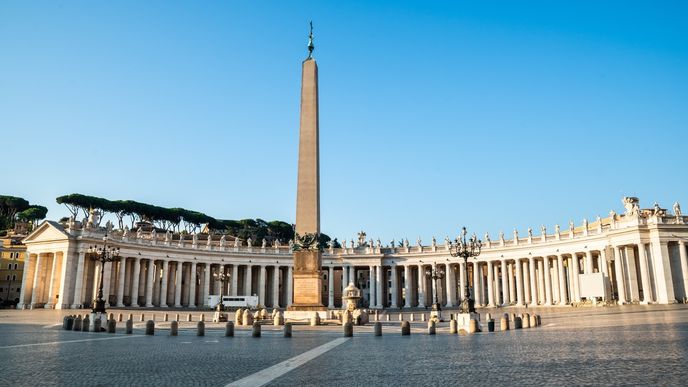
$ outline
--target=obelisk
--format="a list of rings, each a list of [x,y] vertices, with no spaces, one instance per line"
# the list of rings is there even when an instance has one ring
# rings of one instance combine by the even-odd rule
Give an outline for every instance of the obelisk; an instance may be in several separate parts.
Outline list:
[[[321,255],[317,242],[320,234],[319,177],[319,135],[318,112],[318,71],[316,62],[312,56],[313,47],[312,22],[308,46],[309,54],[302,64],[302,75],[298,171],[295,249],[294,254],[293,286],[294,298],[290,310],[301,311],[323,310],[322,300]]]

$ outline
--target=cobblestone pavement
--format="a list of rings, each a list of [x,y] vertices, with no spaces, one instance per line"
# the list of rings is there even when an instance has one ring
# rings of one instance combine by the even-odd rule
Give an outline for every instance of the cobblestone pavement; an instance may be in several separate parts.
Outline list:
[[[425,335],[424,323],[416,322],[411,337],[400,337],[398,322],[385,323],[383,337],[373,337],[371,327],[357,327],[354,337],[273,380],[270,385],[443,385],[451,384],[504,385],[542,384],[557,385],[619,384],[626,385],[683,385],[688,376],[688,308],[682,305],[610,308],[567,309],[543,316],[543,327],[504,332],[482,333],[470,336],[449,335],[446,323],[441,325],[436,336]],[[319,327],[295,326],[292,339],[283,338],[278,327],[265,326],[262,338],[251,338],[249,329],[237,329],[235,338],[225,338],[220,324],[208,323],[205,337],[195,336],[195,323],[182,322],[179,337],[170,337],[164,323],[156,324],[156,336],[143,336],[142,323],[137,323],[132,336],[122,334],[124,323],[118,323],[118,334],[70,332],[61,330],[54,318],[62,316],[59,311],[2,311],[0,315],[0,375],[7,375],[12,386],[57,385],[224,385],[263,370],[341,337],[341,327]],[[34,325],[21,323],[30,316]]]

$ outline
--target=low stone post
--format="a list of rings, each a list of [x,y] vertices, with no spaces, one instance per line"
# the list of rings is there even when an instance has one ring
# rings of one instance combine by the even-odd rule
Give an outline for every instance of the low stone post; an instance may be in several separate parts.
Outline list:
[[[458,330],[458,325],[457,321],[452,318],[450,321],[450,334],[457,334]]]
[[[403,336],[407,336],[411,334],[410,325],[411,324],[407,321],[405,321],[401,323],[401,335]]]
[[[382,326],[380,322],[375,322],[374,325],[374,336],[382,336]]]
[[[169,320],[168,313],[165,313],[163,316],[163,320],[164,322],[168,322]]]
[[[282,325],[284,324],[284,320],[282,315],[280,312],[276,312],[273,319],[273,325],[278,326]]]
[[[435,335],[436,333],[436,324],[435,320],[431,319],[428,323],[428,335]]]
[[[240,308],[235,311],[235,317],[234,321],[237,326],[239,326],[243,325],[242,318],[243,314],[243,310]]]
[[[426,318],[424,313],[421,313],[421,321],[424,322],[426,321]]]
[[[89,315],[86,315],[83,320],[82,323],[82,331],[84,332],[88,332],[90,328],[90,320],[88,316]]]
[[[178,334],[178,322],[176,321],[172,321],[170,325],[170,336],[177,336]]]
[[[71,315],[67,317],[65,329],[68,330],[73,330],[74,323],[75,319],[73,315],[72,317]]]
[[[252,337],[261,337],[261,326],[259,322],[258,321],[254,321],[252,327]]]
[[[82,327],[82,320],[81,316],[77,316],[74,320],[73,329],[73,331],[81,331]]]
[[[123,320],[123,314],[121,313],[118,314],[118,318],[117,320],[118,322],[122,322]]]
[[[509,329],[509,322],[508,317],[502,317],[500,321],[500,330],[503,331],[508,331]]]
[[[514,329],[519,330],[517,329],[522,329],[522,321],[521,317],[516,316],[515,318],[514,316]]]
[[[530,318],[530,327],[537,327],[537,319],[536,315],[531,315]]]
[[[199,321],[205,321],[204,315],[202,312],[199,316]]]
[[[95,318],[93,322],[93,332],[100,332],[100,331],[102,320],[98,318]]]
[[[315,314],[311,317],[310,324],[312,326],[316,326],[320,325],[320,318],[318,313],[316,312],[313,313]]]
[[[67,322],[67,320],[68,316],[64,316],[63,318],[63,322],[62,326],[63,330],[66,330]]]
[[[116,333],[116,321],[113,317],[113,319],[108,320],[107,325],[107,332],[112,334]]]
[[[145,320],[145,314],[142,313],[140,316],[140,322],[146,321]]]
[[[133,332],[133,323],[132,319],[128,319],[126,322],[125,327],[125,333],[128,334],[132,334]]]
[[[147,335],[154,335],[155,326],[155,322],[153,320],[149,320],[146,322],[145,333]]]
[[[234,337],[234,322],[230,321],[229,320],[226,324],[225,329],[225,337]]]
[[[176,315],[175,313],[175,321],[180,321],[180,316],[178,312]]]
[[[536,324],[537,326],[541,326],[541,317],[539,314],[534,316],[536,316]]]
[[[522,324],[523,328],[530,328],[530,317],[528,313],[524,313],[523,315],[522,313]]]
[[[204,336],[205,332],[205,323],[201,321],[200,320],[197,324],[197,336]]]
[[[353,323],[350,322],[343,325],[344,335],[344,337],[352,337],[353,335]]]
[[[283,329],[283,336],[286,338],[291,338],[292,336],[292,324],[290,323],[285,323]]]
[[[478,332],[478,323],[476,319],[470,319],[469,322],[469,328],[468,333],[471,334]]]
[[[495,330],[495,321],[494,319],[490,319],[487,321],[488,331],[489,332],[494,332]]]
[[[193,321],[192,316],[193,315],[189,313],[187,316],[187,321],[189,322]]]

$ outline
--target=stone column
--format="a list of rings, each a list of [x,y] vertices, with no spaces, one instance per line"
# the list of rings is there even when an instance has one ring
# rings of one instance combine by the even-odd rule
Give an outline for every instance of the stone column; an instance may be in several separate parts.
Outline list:
[[[131,295],[131,307],[139,307],[138,301],[138,297],[140,280],[140,258],[134,258],[133,263],[133,273],[131,287],[132,288],[130,293]]]
[[[382,296],[383,298],[382,286],[383,278],[382,271],[383,267],[381,266],[376,266],[376,305],[379,309],[383,307],[383,303]]]
[[[404,267],[404,283],[405,287],[404,291],[405,295],[404,300],[404,308],[411,308],[412,281],[411,268],[407,263]]]
[[[474,261],[473,266],[473,277],[474,287],[473,291],[474,299],[476,305],[482,305],[482,299],[481,288],[482,276],[479,263]]]
[[[519,259],[515,259],[516,277],[517,299],[517,306],[521,306],[525,305],[524,302],[524,295],[522,265]]]
[[[238,267],[237,263],[232,265],[231,284],[231,293],[229,293],[233,296],[237,296],[238,294]]]
[[[531,299],[530,287],[529,274],[530,270],[529,269],[529,265],[528,261],[524,261],[526,262],[521,262],[522,266],[523,276],[523,281],[524,301],[525,305],[529,304]]]
[[[176,281],[175,279],[174,306],[177,307],[181,307],[181,296],[182,278],[182,274],[183,262],[177,261],[175,268],[175,275]]]
[[[585,274],[588,274],[593,273],[593,258],[592,253],[590,250],[586,250],[588,251],[585,251]]]
[[[541,260],[536,260],[537,269],[538,291],[538,298],[539,304],[544,304],[546,299],[545,292],[544,266],[546,257]]]
[[[654,271],[656,280],[655,285],[657,299],[656,302],[662,304],[675,303],[675,296],[672,272],[671,271],[670,257],[668,247],[668,243],[660,240],[654,240],[650,245]]]
[[[618,297],[618,302],[620,305],[626,303],[626,293],[625,288],[623,267],[622,260],[622,246],[618,246],[613,249],[613,251],[615,254],[614,260],[616,285]]]
[[[462,302],[465,294],[466,285],[467,281],[466,276],[466,265],[463,261],[459,265],[460,274],[459,272],[460,284],[459,298]]]
[[[202,288],[201,293],[202,301],[202,305],[206,306],[210,306],[208,302],[209,289],[210,283],[210,263],[205,263],[202,272],[203,276],[202,281]]]
[[[118,279],[117,294],[117,300],[116,307],[124,307],[123,299],[124,295],[125,280],[126,266],[126,258],[124,257],[120,259],[118,264],[117,279]]]
[[[575,302],[580,302],[581,300],[580,294],[579,279],[579,273],[580,275],[579,266],[579,261],[576,253],[572,253],[572,270],[571,274],[572,280],[572,297]]]
[[[153,307],[153,284],[156,277],[155,275],[156,273],[155,263],[153,259],[149,259],[148,262],[147,278],[146,283],[146,296],[145,307]]]
[[[190,272],[189,287],[189,301],[188,308],[196,308],[196,295],[197,273],[197,262],[193,261],[191,264]]]
[[[58,258],[56,253],[52,253],[53,257],[51,264],[50,278],[48,284],[48,298],[46,306],[48,308],[53,308],[55,304],[54,301],[54,291],[55,285],[54,283],[57,278],[56,273],[58,266],[57,262]]]
[[[534,257],[529,257],[529,269],[530,291],[530,306],[537,306],[538,304],[537,288],[536,277],[536,263]]]
[[[258,290],[259,304],[265,307],[266,280],[266,266],[264,265],[260,265],[259,272],[259,286]]]
[[[605,297],[604,298],[605,300],[609,299],[610,290],[609,287],[609,282],[610,280],[608,263],[607,254],[606,248],[601,248],[600,253],[598,260],[600,267],[600,271],[602,272],[604,280]]]
[[[293,275],[292,277],[293,268],[292,266],[288,266],[287,271],[287,282],[286,280],[287,285],[286,296],[286,306],[290,306],[293,302]]]
[[[507,263],[508,274],[509,280],[509,304],[514,303],[516,303],[517,298],[516,291],[515,275],[514,270],[515,263],[511,264]]]
[[[424,270],[423,265],[418,265],[418,307],[420,308],[424,308],[425,306],[425,274]]]
[[[557,264],[557,260],[556,259],[552,261],[552,266],[550,272],[551,283],[552,301],[552,305],[557,305],[560,303],[561,297],[559,290],[560,290],[559,283],[559,272]]]
[[[393,308],[397,308],[398,304],[397,299],[398,288],[397,273],[397,266],[393,264],[390,268],[391,272],[391,300],[390,307]]]
[[[42,260],[42,253],[37,254],[34,275],[32,289],[31,303],[31,307],[40,302],[40,299],[38,294],[38,288],[40,284],[40,275]]]
[[[652,296],[652,289],[651,289],[646,250],[644,242],[637,245],[639,254],[639,262],[640,270],[643,292],[643,297],[640,304],[647,304],[653,301]]]
[[[247,265],[246,268],[245,273],[245,277],[244,292],[246,296],[250,296],[253,295],[252,292],[252,265]]]
[[[334,307],[334,269],[331,265],[328,268],[328,308],[333,309]]]
[[[543,273],[545,284],[544,288],[545,290],[545,306],[552,306],[552,285],[550,269],[549,263],[549,259],[546,255],[543,259],[543,266],[544,270]]]
[[[374,266],[369,266],[369,282],[368,286],[369,294],[369,307],[372,308],[376,307],[376,294],[375,296],[377,285],[376,287],[375,280],[376,276],[375,275],[375,270]]]
[[[81,251],[78,254],[78,261],[76,269],[76,280],[74,294],[74,301],[70,308],[80,308],[83,304],[83,279],[84,275],[83,270],[84,270],[85,252]],[[28,256],[25,267],[25,271],[28,271]],[[20,299],[21,302],[25,302],[22,296]]]
[[[452,308],[455,303],[456,283],[455,278],[455,274],[450,264],[445,264],[445,269],[446,273],[445,280],[445,292],[447,296],[446,299],[446,308]]]
[[[350,280],[349,279],[349,274],[348,272],[349,270],[347,266],[342,266],[342,282],[341,286],[342,294],[344,293],[344,289],[347,287]]]
[[[501,278],[502,302],[501,306],[508,306],[511,302],[510,298],[509,289],[509,275],[510,277],[509,271],[506,260],[502,259],[500,264],[501,272]]]
[[[566,283],[564,267],[563,261],[563,257],[560,253],[557,256],[558,275],[559,281],[558,279],[559,285],[559,305],[566,305],[568,302],[566,288],[567,288]]]
[[[493,276],[494,272],[493,265],[492,261],[488,261],[487,264],[487,278],[488,300],[488,306],[490,307],[494,307],[495,305],[494,294],[493,284],[494,280]]]
[[[500,266],[497,265],[493,263],[493,269],[494,275],[493,279],[494,287],[494,294],[495,306],[501,306],[502,304],[501,284],[499,272]]]
[[[280,307],[279,296],[279,283],[280,271],[279,266],[274,266],[273,277],[272,302],[273,301],[272,307],[274,308],[278,308]],[[334,295],[334,293],[332,290],[332,295]]]
[[[688,297],[688,257],[687,257],[685,241],[683,239],[678,242],[680,263],[684,287],[684,297]]]
[[[164,259],[163,264],[163,271],[160,289],[160,307],[168,307],[167,302],[168,287],[169,267],[169,261]]]

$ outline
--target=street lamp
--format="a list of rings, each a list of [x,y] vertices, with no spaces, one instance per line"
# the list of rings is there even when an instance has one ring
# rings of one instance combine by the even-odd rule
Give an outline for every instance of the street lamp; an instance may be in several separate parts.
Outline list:
[[[105,301],[103,298],[103,288],[104,264],[108,262],[114,262],[119,261],[121,257],[119,256],[120,249],[112,246],[108,247],[107,243],[108,239],[107,232],[103,238],[103,247],[92,246],[88,248],[88,252],[90,259],[101,263],[101,267],[97,297],[94,301],[94,306],[91,313],[98,314],[106,314],[105,305]]]
[[[218,312],[223,311],[224,307],[223,302],[223,292],[225,283],[230,277],[231,276],[224,271],[224,266],[220,266],[219,270],[217,272],[213,273],[213,276],[216,280],[221,282],[220,295],[220,300],[217,306],[217,310]]]
[[[471,297],[469,290],[468,271],[467,264],[468,258],[480,256],[482,242],[474,235],[467,239],[467,231],[465,227],[462,227],[461,235],[456,238],[450,249],[450,253],[452,257],[460,257],[464,259],[465,280],[464,296],[460,306],[460,313],[475,313],[475,308],[474,301]]]
[[[433,292],[433,299],[434,301],[432,305],[432,311],[437,313],[432,313],[438,315],[441,310],[441,306],[438,301],[437,286],[437,281],[444,278],[445,272],[440,268],[434,267],[431,269],[427,269],[425,274],[432,278],[433,282],[432,290]]]

